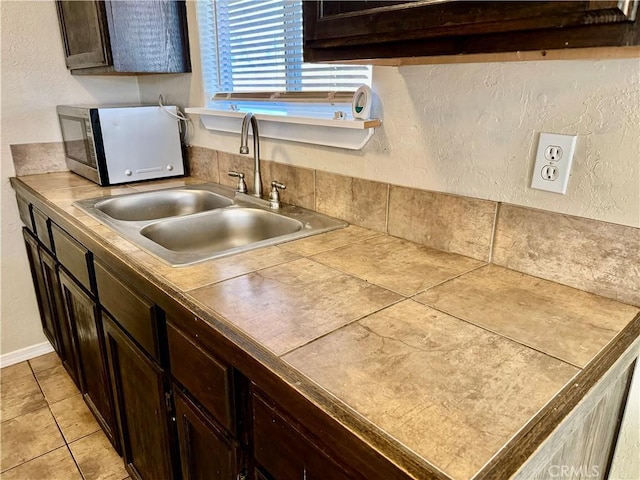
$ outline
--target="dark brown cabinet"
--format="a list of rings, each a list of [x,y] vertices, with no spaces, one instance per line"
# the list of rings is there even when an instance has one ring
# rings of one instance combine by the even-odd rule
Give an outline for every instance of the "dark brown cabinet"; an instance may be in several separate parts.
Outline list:
[[[121,438],[123,456],[128,469],[134,478],[145,480],[168,479],[175,478],[172,466],[172,447],[169,425],[169,417],[171,413],[170,394],[166,381],[164,371],[139,348],[108,314],[103,313],[103,320],[110,375],[115,399],[118,422]]]
[[[60,269],[59,276],[63,302],[69,324],[73,326],[79,364],[80,382],[81,388],[85,401],[114,446],[118,449],[118,443],[115,429],[111,394],[107,377],[105,358],[103,348],[102,326],[95,300],[64,270]]]
[[[183,480],[207,480],[224,479],[235,480],[242,470],[241,460],[237,443],[229,439],[190,399],[176,388],[175,401],[176,415]]]
[[[57,337],[57,352],[61,360],[62,364],[77,386],[80,386],[80,381],[78,373],[78,365],[75,342],[73,335],[73,330],[65,313],[61,287],[58,275],[58,263],[53,255],[49,254],[45,249],[40,248],[40,255],[43,277],[56,329]]]
[[[132,73],[181,73],[190,71],[185,2],[177,0],[101,1],[74,0],[56,2],[65,54],[67,68],[77,74]]]
[[[318,62],[340,60],[385,59],[409,57],[487,53],[591,47],[640,45],[640,30],[636,16],[637,2],[601,1],[496,2],[484,1],[319,1],[303,1],[304,19],[304,61]]]
[[[28,260],[32,276],[44,334],[56,351],[59,351],[55,323],[54,311],[50,302],[50,293],[48,292],[40,257],[40,247],[38,241],[28,229],[23,228],[23,233]]]
[[[359,478],[353,474],[349,474],[328,455],[312,440],[298,429],[287,419],[286,415],[271,405],[260,396],[254,394],[252,399],[253,411],[253,445],[254,457],[257,464],[257,475],[278,480],[293,479],[322,480],[326,479],[339,480],[353,480]]]
[[[244,436],[243,408],[240,401],[246,384],[240,374],[229,365],[168,322],[167,327],[167,336],[172,374],[175,386],[176,417],[180,451],[180,461],[184,479],[229,479],[244,478],[247,470],[246,442]]]
[[[164,314],[155,304],[116,275],[99,259],[94,262],[97,291],[101,306],[108,365],[123,456],[128,470],[134,478],[146,480],[177,478],[174,458],[175,452],[172,417],[173,411],[169,377],[165,370],[161,342],[164,337]]]

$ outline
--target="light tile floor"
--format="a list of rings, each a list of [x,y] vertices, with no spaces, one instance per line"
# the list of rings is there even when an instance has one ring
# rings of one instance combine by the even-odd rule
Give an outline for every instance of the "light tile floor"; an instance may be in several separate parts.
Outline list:
[[[116,453],[85,404],[81,395],[64,369],[55,353],[51,353],[0,370],[0,480],[121,480],[129,478],[122,460]]]

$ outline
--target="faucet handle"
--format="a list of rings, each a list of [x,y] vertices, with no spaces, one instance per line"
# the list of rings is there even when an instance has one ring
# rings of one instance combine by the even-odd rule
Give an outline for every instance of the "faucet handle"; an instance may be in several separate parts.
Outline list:
[[[271,183],[271,191],[269,197],[270,208],[275,209],[280,209],[280,200],[279,193],[278,189],[286,189],[286,186],[284,184],[274,180]]]
[[[238,178],[238,182],[236,186],[236,190],[238,193],[242,193],[246,194],[248,191],[247,186],[244,180],[245,175],[243,173],[234,171],[229,171],[228,174],[229,176]]]

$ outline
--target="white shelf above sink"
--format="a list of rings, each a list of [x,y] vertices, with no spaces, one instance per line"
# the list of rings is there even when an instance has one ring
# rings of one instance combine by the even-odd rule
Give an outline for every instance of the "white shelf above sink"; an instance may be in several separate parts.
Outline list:
[[[374,129],[382,124],[381,119],[353,119],[349,94],[335,95],[328,97],[315,96],[302,94],[293,100],[282,101],[284,95],[274,94],[270,97],[241,97],[234,94],[220,94],[206,107],[192,107],[184,109],[187,114],[199,115],[203,125],[207,130],[235,133],[240,133],[243,118],[248,112],[252,112],[259,123],[260,137],[307,143],[356,150],[362,149],[374,134]]]

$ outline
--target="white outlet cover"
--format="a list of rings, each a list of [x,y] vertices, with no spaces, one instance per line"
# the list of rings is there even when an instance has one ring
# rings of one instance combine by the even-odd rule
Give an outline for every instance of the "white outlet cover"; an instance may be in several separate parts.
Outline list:
[[[545,133],[540,133],[532,178],[531,187],[535,189],[543,190],[561,194],[566,194],[569,176],[575,150],[577,136],[573,135],[568,135]],[[563,151],[558,161],[551,161],[545,158],[545,152],[550,146],[558,147]],[[543,173],[549,165],[557,168],[557,177],[553,180],[548,180],[544,178]]]

